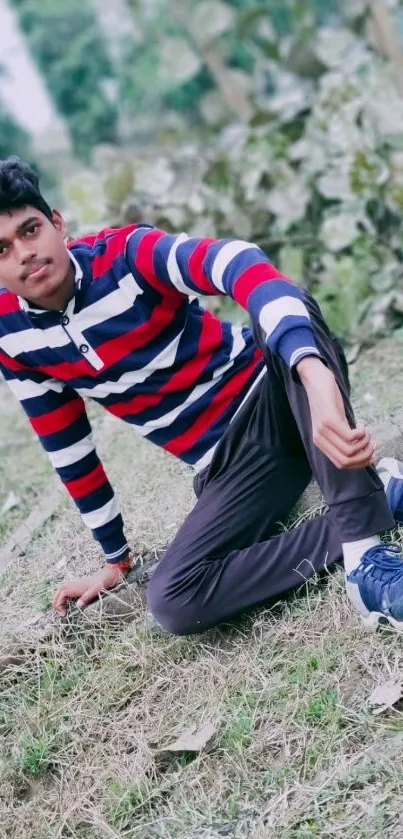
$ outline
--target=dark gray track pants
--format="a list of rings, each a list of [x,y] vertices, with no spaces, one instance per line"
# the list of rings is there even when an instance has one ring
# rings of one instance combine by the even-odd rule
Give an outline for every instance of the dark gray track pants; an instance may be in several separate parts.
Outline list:
[[[195,477],[196,504],[167,550],[149,584],[147,595],[151,611],[164,628],[176,634],[197,633],[241,611],[269,600],[301,584],[315,573],[342,559],[341,543],[360,539],[394,527],[394,520],[387,503],[382,484],[374,468],[350,471],[339,470],[313,445],[310,412],[304,388],[283,362],[264,348],[267,372],[220,441],[210,466]],[[314,328],[318,348],[337,378],[350,424],[354,425],[345,360],[338,344],[332,338],[316,303],[307,294],[306,301]],[[313,475],[320,487],[329,509],[325,514],[287,532],[281,531],[277,524],[288,515]]]

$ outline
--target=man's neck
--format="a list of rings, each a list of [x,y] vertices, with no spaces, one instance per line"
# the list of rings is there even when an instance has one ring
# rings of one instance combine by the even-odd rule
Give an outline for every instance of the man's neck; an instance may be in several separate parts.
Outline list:
[[[42,310],[57,311],[63,311],[69,301],[74,296],[75,282],[75,267],[71,262],[68,272],[62,285],[54,293],[35,302],[28,301],[33,308],[37,308]]]

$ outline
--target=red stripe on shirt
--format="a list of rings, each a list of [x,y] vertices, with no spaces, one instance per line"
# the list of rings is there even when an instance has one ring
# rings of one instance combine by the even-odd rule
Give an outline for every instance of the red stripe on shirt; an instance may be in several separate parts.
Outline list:
[[[143,236],[137,245],[135,264],[136,268],[148,283],[165,297],[178,298],[179,295],[184,296],[181,292],[156,277],[154,267],[154,248],[157,242],[162,238],[166,237],[167,234],[159,230],[152,230]]]
[[[11,293],[2,293],[0,296],[0,315],[6,315],[15,312],[20,311],[20,305],[17,296]]]
[[[173,455],[179,456],[192,447],[202,435],[206,433],[208,430],[245,386],[247,382],[251,377],[256,366],[261,363],[262,357],[262,352],[258,348],[254,353],[251,363],[243,370],[237,374],[223,387],[218,392],[213,398],[207,409],[202,413],[188,430],[170,442],[162,446]]]
[[[110,412],[119,417],[136,414],[159,403],[167,393],[178,391],[185,391],[193,388],[222,341],[222,323],[216,318],[206,311],[203,316],[202,327],[197,351],[194,357],[171,376],[169,380],[158,392],[136,396],[128,402],[119,402],[107,407]]]
[[[248,267],[236,280],[233,287],[233,296],[237,303],[247,309],[247,304],[249,296],[253,291],[257,287],[266,281],[281,280],[293,284],[290,280],[285,277],[272,265],[266,263],[264,264],[259,264]]]
[[[154,307],[150,319],[141,325],[131,330],[126,333],[108,341],[96,348],[97,353],[107,367],[119,361],[135,350],[139,349],[156,338],[162,331],[173,319],[181,301],[177,300],[174,304],[168,306],[163,303]]]
[[[65,487],[74,499],[80,498],[90,494],[103,486],[108,482],[103,468],[101,464],[98,464],[90,473],[74,480],[64,482]]]
[[[94,368],[85,359],[81,359],[75,362],[62,362],[58,364],[35,366],[35,370],[46,374],[52,378],[58,379],[66,383],[82,376],[90,376],[95,379],[100,373]]]
[[[54,410],[37,417],[30,417],[30,422],[37,435],[44,436],[60,431],[66,428],[86,413],[84,403],[81,397],[77,397],[58,408]]]
[[[189,276],[191,277],[193,283],[196,285],[200,292],[219,294],[218,290],[207,276],[204,270],[204,261],[209,247],[217,241],[213,239],[204,239],[197,245],[188,261]]]
[[[102,241],[103,247],[103,253],[95,255],[92,264],[93,278],[98,279],[112,269],[115,261],[125,253],[127,237],[137,228],[137,225],[130,225],[125,227],[117,229],[109,228],[102,230],[95,241],[94,246],[96,249],[98,241]]]
[[[0,349],[0,362],[2,362],[7,369],[14,372],[32,370],[32,367],[29,366],[17,361],[13,358],[7,355],[2,351]]]

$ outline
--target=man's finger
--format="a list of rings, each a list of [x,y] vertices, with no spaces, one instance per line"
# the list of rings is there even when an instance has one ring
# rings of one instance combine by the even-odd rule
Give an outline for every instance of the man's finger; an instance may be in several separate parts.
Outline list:
[[[77,602],[77,607],[80,609],[84,608],[98,597],[103,590],[103,589],[99,587],[99,584],[96,585],[89,588],[85,591]]]
[[[343,450],[328,437],[322,437],[319,435],[316,439],[315,444],[331,461],[338,469],[358,469],[367,467],[372,463],[375,455],[375,448],[372,443],[363,450],[358,452],[353,455],[346,455]]]
[[[56,591],[53,601],[53,609],[64,617],[67,613],[67,605],[68,595],[63,585]]]
[[[365,437],[358,442],[347,442],[343,439],[330,428],[326,428],[317,435],[318,439],[327,440],[338,449],[343,456],[349,457],[353,457],[368,448],[370,441]]]
[[[366,429],[356,428],[351,429],[347,421],[342,418],[335,418],[333,417],[323,422],[321,429],[321,433],[326,433],[327,430],[331,431],[347,444],[358,444],[360,441],[365,440],[366,433]]]

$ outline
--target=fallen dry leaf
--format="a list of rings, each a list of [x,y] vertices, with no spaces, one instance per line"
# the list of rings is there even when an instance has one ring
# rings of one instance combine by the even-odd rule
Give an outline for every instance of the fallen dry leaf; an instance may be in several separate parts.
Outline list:
[[[0,516],[6,515],[10,511],[19,506],[21,502],[19,497],[12,490],[8,495],[0,510]]]
[[[200,752],[210,744],[216,733],[217,729],[215,725],[211,723],[205,723],[198,730],[196,726],[183,731],[176,740],[163,746],[156,743],[151,744],[151,747],[159,753],[165,753]]]
[[[373,712],[375,714],[379,714],[392,707],[403,697],[403,688],[402,683],[395,682],[394,680],[386,680],[378,685],[374,690],[368,700],[371,706],[376,706]]]

